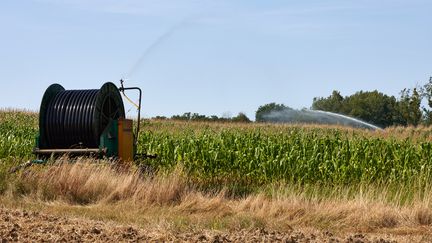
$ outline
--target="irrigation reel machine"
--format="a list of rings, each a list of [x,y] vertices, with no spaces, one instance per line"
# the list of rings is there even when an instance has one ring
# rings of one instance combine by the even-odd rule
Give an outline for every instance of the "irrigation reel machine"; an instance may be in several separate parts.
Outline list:
[[[119,87],[110,82],[104,83],[100,89],[67,90],[58,84],[53,84],[48,87],[43,96],[40,108],[39,117],[39,134],[36,139],[36,145],[33,151],[39,159],[32,162],[44,163],[48,157],[61,155],[94,156],[100,158],[105,157],[118,159],[123,162],[128,162],[132,161],[139,156],[146,156],[137,154],[137,142],[140,126],[140,114],[142,90],[138,87],[124,87],[123,80],[120,80],[121,86]],[[125,110],[121,94],[136,106],[138,112],[137,125],[134,133],[133,129],[133,120],[125,118]],[[125,94],[125,90],[137,90],[139,93],[139,103],[135,104]]]

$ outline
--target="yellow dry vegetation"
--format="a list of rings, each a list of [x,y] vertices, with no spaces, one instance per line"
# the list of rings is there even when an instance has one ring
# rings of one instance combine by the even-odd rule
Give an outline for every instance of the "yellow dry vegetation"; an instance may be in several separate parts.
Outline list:
[[[432,234],[432,212],[430,205],[432,192],[428,190],[428,196],[417,199],[406,205],[398,205],[397,200],[388,203],[385,188],[371,187],[360,188],[354,197],[342,187],[333,189],[340,195],[326,198],[318,196],[321,188],[315,187],[317,197],[310,193],[306,194],[301,188],[277,186],[270,187],[271,192],[261,192],[240,197],[231,195],[226,190],[204,191],[191,185],[180,167],[168,174],[150,174],[144,175],[134,169],[119,168],[106,161],[95,162],[89,159],[82,158],[72,164],[68,158],[62,158],[49,167],[35,167],[21,173],[11,184],[7,192],[1,198],[1,204],[14,208],[22,208],[65,216],[77,216],[91,219],[116,222],[126,224],[133,224],[146,229],[155,229],[173,232],[192,231],[209,229],[218,230],[240,230],[246,228],[263,228],[287,232],[293,229],[315,229],[332,232],[341,236],[358,232],[376,235],[391,235],[395,239],[422,239]]]

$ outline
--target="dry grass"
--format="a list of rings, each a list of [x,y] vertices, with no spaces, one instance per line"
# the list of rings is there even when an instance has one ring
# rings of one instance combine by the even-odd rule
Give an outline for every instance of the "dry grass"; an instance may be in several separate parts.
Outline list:
[[[179,200],[181,195],[186,189],[185,183],[182,176],[178,176],[176,170],[168,176],[161,176],[143,178],[138,171],[128,172],[130,171],[123,172],[117,168],[106,162],[96,163],[89,159],[79,159],[74,163],[70,163],[67,158],[63,158],[46,168],[29,170],[25,171],[17,178],[12,192],[15,194],[21,194],[36,199],[40,199],[46,201],[61,201],[72,204],[79,204],[110,203],[125,200],[136,202],[140,202],[146,205],[153,204],[172,204]]]
[[[81,159],[75,163],[69,163],[66,159],[62,159],[50,167],[36,167],[22,173],[11,185],[8,193],[1,198],[1,203],[10,207],[26,207],[56,214],[81,216],[92,219],[107,220],[149,227],[173,230],[228,229],[239,229],[259,227],[284,231],[288,231],[294,228],[312,228],[332,231],[341,234],[353,232],[374,233],[408,234],[412,235],[431,234],[432,210],[429,202],[432,195],[429,191],[427,196],[403,206],[385,200],[386,189],[370,188],[371,192],[381,191],[383,198],[377,197],[375,193],[360,192],[353,199],[345,196],[342,189],[335,189],[340,191],[339,197],[312,197],[296,187],[275,187],[270,195],[266,192],[256,193],[240,198],[229,197],[225,190],[209,192],[204,192],[190,185],[180,169],[170,174],[160,174],[146,177],[135,171],[123,173],[106,163],[91,163],[87,160]]]

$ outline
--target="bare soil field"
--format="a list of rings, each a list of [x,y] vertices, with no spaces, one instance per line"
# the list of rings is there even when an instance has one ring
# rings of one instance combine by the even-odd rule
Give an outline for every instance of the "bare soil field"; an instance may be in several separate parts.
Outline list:
[[[155,230],[150,231],[132,226],[120,225],[113,222],[104,222],[78,218],[61,217],[37,212],[32,212],[24,210],[15,210],[2,207],[0,210],[0,238],[2,242],[20,242],[33,241],[64,242],[144,242],[152,241],[187,242],[399,242],[422,241],[426,242],[432,239],[420,238],[391,238],[384,236],[357,234],[342,236],[334,236],[330,231],[322,232],[311,230],[293,230],[289,232],[266,231],[265,229],[254,229],[234,231],[227,232],[207,230],[203,232],[182,232],[180,233]]]

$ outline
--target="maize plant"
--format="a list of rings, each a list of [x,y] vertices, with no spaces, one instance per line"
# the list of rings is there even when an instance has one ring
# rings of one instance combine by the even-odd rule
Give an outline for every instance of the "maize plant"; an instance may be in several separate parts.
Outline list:
[[[333,185],[346,185],[356,183],[410,184],[415,180],[426,185],[432,178],[432,149],[431,128],[393,128],[380,132],[374,132],[336,127],[289,125],[180,122],[168,121],[145,121],[138,142],[138,153],[157,154],[157,159],[151,159],[139,162],[149,164],[159,170],[169,170],[180,164],[191,178],[200,180],[225,181],[258,185],[277,182],[290,182],[302,184],[319,183]],[[8,157],[23,158],[30,157],[38,127],[37,114],[28,112],[0,111],[0,160]]]

